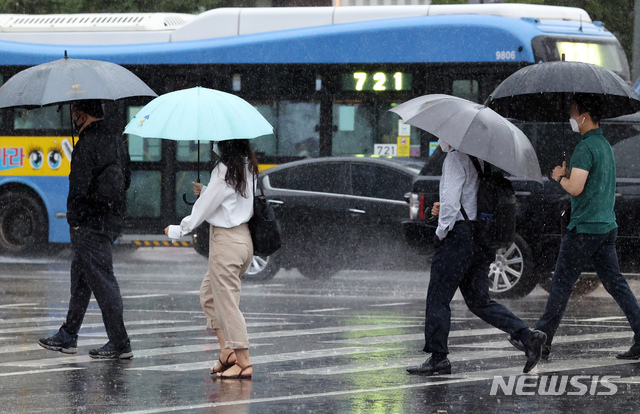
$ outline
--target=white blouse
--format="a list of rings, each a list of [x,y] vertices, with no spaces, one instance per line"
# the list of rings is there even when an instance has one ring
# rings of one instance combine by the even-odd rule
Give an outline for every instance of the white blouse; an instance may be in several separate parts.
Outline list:
[[[246,186],[246,198],[236,192],[234,188],[228,185],[224,178],[228,168],[220,161],[211,173],[211,179],[208,186],[203,186],[200,196],[193,206],[191,214],[183,219],[180,225],[170,225],[168,235],[172,239],[177,239],[193,231],[205,221],[216,227],[231,228],[248,222],[253,214],[253,204],[255,183],[247,164],[245,172],[248,182],[254,184]]]

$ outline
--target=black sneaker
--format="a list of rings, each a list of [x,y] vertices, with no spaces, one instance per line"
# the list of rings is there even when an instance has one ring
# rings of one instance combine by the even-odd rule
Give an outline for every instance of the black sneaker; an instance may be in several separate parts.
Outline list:
[[[96,359],[131,359],[133,355],[129,340],[127,339],[124,344],[119,347],[115,345],[110,341],[102,347],[97,349],[93,349],[89,351],[89,357]]]
[[[538,363],[542,356],[542,349],[546,342],[547,336],[544,332],[537,330],[532,330],[528,342],[524,345],[526,358],[528,359],[522,372],[526,373],[530,372]]]
[[[38,343],[43,348],[54,351],[58,351],[67,354],[77,354],[77,336],[71,336],[61,328],[55,335],[48,337],[40,339]]]
[[[617,360],[618,359],[635,360],[640,359],[640,344],[638,343],[634,343],[629,350],[629,351],[616,355]]]
[[[445,358],[439,362],[435,363],[432,358],[427,359],[421,366],[417,367],[408,368],[407,371],[410,374],[414,375],[431,376],[436,375],[451,374],[451,364],[449,360]]]

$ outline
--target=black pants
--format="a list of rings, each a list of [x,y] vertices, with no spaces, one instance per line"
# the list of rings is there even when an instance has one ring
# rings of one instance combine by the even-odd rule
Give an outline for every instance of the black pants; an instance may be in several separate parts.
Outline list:
[[[554,274],[552,278],[551,292],[547,302],[545,311],[538,322],[536,328],[547,334],[547,344],[550,345],[561,321],[574,285],[578,279],[586,264],[591,261],[606,291],[615,299],[627,318],[635,334],[634,339],[636,343],[640,343],[640,309],[637,300],[620,271],[616,248],[617,228],[608,233],[602,234],[584,234],[573,231],[566,234],[562,242]]]
[[[451,311],[450,305],[458,286],[470,311],[491,325],[519,338],[524,332],[528,332],[528,326],[505,307],[489,298],[489,266],[495,258],[495,252],[474,242],[473,231],[470,224],[460,220],[443,241],[437,244],[432,263],[427,299],[425,322],[425,352],[449,353],[447,343],[450,330]]]
[[[119,287],[113,271],[112,254],[112,246],[113,240],[111,236],[80,227],[78,230],[71,229],[71,243],[75,254],[71,266],[71,296],[66,321],[62,327],[68,334],[73,336],[77,335],[89,304],[92,291],[101,310],[104,324],[110,342],[119,345],[128,339],[123,319],[123,303]]]

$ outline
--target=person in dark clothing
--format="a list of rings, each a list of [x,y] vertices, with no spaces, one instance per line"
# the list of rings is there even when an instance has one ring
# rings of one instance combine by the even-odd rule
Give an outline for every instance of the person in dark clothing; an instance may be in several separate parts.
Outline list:
[[[100,308],[109,340],[102,348],[89,350],[91,358],[114,358],[127,359],[133,356],[123,318],[123,305],[120,290],[113,271],[112,254],[112,245],[122,229],[124,212],[124,194],[130,183],[130,173],[128,152],[123,140],[109,131],[104,123],[102,106],[99,101],[80,101],[72,105],[73,126],[78,130],[79,139],[72,154],[69,191],[67,202],[67,220],[70,226],[72,248],[75,254],[71,266],[71,295],[66,321],[55,335],[40,339],[39,344],[44,348],[70,354],[77,353],[77,336],[93,293]],[[104,181],[116,181],[115,185],[107,186],[106,195]]]
[[[420,366],[407,368],[408,372],[413,375],[431,376],[451,373],[451,364],[447,357],[448,353],[448,341],[451,325],[451,311],[450,304],[458,287],[471,312],[493,326],[518,338],[524,346],[527,361],[523,370],[526,374],[534,368],[540,359],[542,346],[546,339],[546,335],[539,331],[529,329],[527,325],[504,306],[492,300],[489,295],[490,282],[488,276],[489,266],[495,258],[495,252],[481,240],[474,229],[477,218],[477,195],[480,184],[478,172],[470,156],[455,149],[440,139],[440,149],[447,154],[444,161],[440,186],[440,202],[435,203],[432,209],[432,215],[438,217],[438,225],[434,239],[436,250],[433,257],[426,302],[425,323],[425,341],[424,352],[431,353],[431,357]]]

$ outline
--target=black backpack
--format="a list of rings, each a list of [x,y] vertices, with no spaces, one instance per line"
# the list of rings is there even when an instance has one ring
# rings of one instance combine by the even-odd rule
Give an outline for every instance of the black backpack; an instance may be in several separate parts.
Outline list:
[[[490,164],[484,162],[484,172],[477,158],[470,157],[478,173],[480,182],[477,199],[476,241],[491,248],[507,248],[514,242],[516,225],[516,196],[511,182],[499,171],[492,171]],[[462,213],[466,221],[470,220],[462,207]]]

